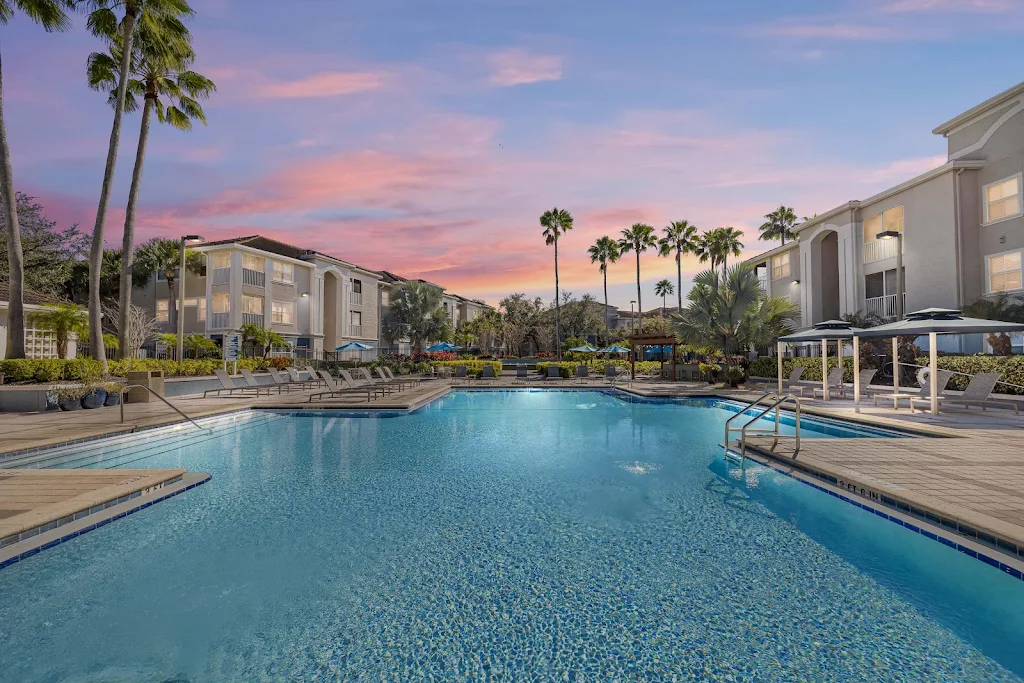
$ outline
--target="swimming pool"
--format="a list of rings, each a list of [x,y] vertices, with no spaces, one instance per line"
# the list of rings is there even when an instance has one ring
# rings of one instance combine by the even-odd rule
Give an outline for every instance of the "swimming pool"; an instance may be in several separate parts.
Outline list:
[[[585,679],[810,680],[1017,681],[1024,672],[1024,582],[774,471],[755,465],[737,480],[718,452],[727,410],[715,406],[628,402],[603,392],[454,392],[414,413],[392,419],[247,413],[217,422],[209,435],[185,429],[139,436],[127,447],[105,441],[58,454],[65,466],[181,467],[213,474],[212,482],[0,571],[0,681],[176,681],[408,679],[412,678]]]

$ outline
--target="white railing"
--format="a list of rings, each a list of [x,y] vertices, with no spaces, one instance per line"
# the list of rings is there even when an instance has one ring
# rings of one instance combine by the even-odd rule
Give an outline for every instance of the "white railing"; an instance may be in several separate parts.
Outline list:
[[[865,309],[867,313],[879,315],[884,318],[895,318],[897,314],[897,295],[893,294],[879,297],[867,298],[865,302]],[[905,308],[905,294],[904,292],[904,310]]]
[[[227,329],[231,327],[230,316],[230,312],[215,313],[210,314],[210,329]]]
[[[351,336],[362,337],[362,325],[349,325],[349,335]]]
[[[274,348],[269,353],[269,357],[276,358],[290,358],[294,357],[294,353],[292,349],[278,349]]]
[[[896,257],[896,245],[899,241],[904,244],[903,250],[905,254],[905,240],[889,239],[877,239],[868,241],[863,244],[863,263],[870,263]]]
[[[242,317],[242,321],[243,325],[256,325],[262,327],[264,322],[264,315],[260,314],[243,312]]]
[[[361,306],[363,302],[363,297],[362,293],[350,292],[350,304],[357,305]]]
[[[243,268],[242,273],[242,280],[243,284],[252,286],[261,287],[265,287],[265,272]]]
[[[759,283],[761,288],[763,292],[768,292],[768,277],[758,277]]]
[[[225,285],[230,283],[231,268],[218,268],[212,270],[212,284],[217,285]]]

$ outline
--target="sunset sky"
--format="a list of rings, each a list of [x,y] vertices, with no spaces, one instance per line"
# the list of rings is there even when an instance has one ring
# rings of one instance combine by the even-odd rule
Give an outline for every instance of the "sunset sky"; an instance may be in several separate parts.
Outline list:
[[[1020,81],[1024,48],[1024,0],[636,0],[411,0],[337,1],[193,0],[197,70],[215,80],[220,91],[205,105],[210,125],[186,134],[162,125],[153,128],[141,199],[138,238],[198,233],[211,240],[258,233],[374,268],[432,280],[454,292],[495,302],[509,291],[553,297],[552,250],[544,245],[537,217],[554,205],[572,212],[577,226],[559,245],[563,289],[600,296],[601,277],[585,253],[595,239],[645,221],[659,229],[671,220],[687,219],[703,229],[729,225],[745,230],[748,254],[767,248],[755,238],[761,216],[784,202],[803,217],[878,191],[944,162],[944,139],[929,133],[934,126]],[[85,58],[99,47],[78,16],[70,34],[48,34],[19,15],[1,31],[7,123],[17,188],[38,197],[61,226],[76,222],[91,230],[112,117],[104,96],[86,88]],[[107,243],[119,247],[139,116],[126,116]],[[610,270],[610,301],[627,309],[636,292],[633,255]],[[674,262],[647,253],[642,262],[645,309],[656,305],[652,283],[675,274]],[[684,262],[684,278],[700,267],[692,258]]]

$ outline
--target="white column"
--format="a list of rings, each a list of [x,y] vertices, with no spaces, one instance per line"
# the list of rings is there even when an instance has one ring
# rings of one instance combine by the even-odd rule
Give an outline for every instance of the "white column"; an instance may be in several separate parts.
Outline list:
[[[938,403],[937,366],[937,334],[934,332],[929,332],[929,358],[930,376],[929,380],[930,388],[930,404],[932,415],[939,415]]]
[[[893,381],[894,393],[899,393],[900,386],[899,381],[899,369],[898,346],[898,337],[892,337],[893,365],[894,380]],[[898,402],[894,401],[894,407]]]
[[[859,337],[855,336],[853,338],[853,372],[854,376],[853,380],[854,384],[854,394],[855,406],[859,406],[861,390],[860,381]]]
[[[830,399],[827,379],[828,371],[828,351],[827,347],[828,339],[821,339],[822,349],[822,370],[823,376],[822,380],[823,392],[823,401],[829,401]]]
[[[785,346],[785,342],[777,342],[777,359],[778,381],[778,394],[781,398],[783,394],[783,351]]]

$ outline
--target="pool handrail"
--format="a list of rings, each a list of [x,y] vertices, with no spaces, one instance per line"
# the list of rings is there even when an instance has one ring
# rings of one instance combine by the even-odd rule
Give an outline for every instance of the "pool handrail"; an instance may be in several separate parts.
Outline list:
[[[141,384],[127,384],[122,386],[120,393],[120,399],[119,403],[120,409],[120,422],[123,424],[125,420],[124,417],[125,392],[131,388],[141,388],[145,389],[158,398],[201,431],[205,429],[179,409],[174,406],[161,395],[154,391],[151,387]]]
[[[726,421],[723,447],[728,455],[730,448],[730,434],[734,431],[740,431],[739,441],[741,465],[744,459],[747,445],[746,436],[763,435],[773,435],[776,439],[783,438],[795,438],[795,446],[798,452],[800,445],[800,419],[801,407],[799,398],[792,394],[779,395],[775,392],[768,391],[761,395],[756,399],[743,407]],[[793,401],[796,406],[796,432],[795,437],[784,436],[779,433],[781,406],[788,401]],[[775,424],[773,430],[748,430],[749,426],[774,409],[775,411]],[[732,426],[733,421],[746,414],[748,410],[763,404],[767,400],[773,401],[765,409],[739,427]]]

